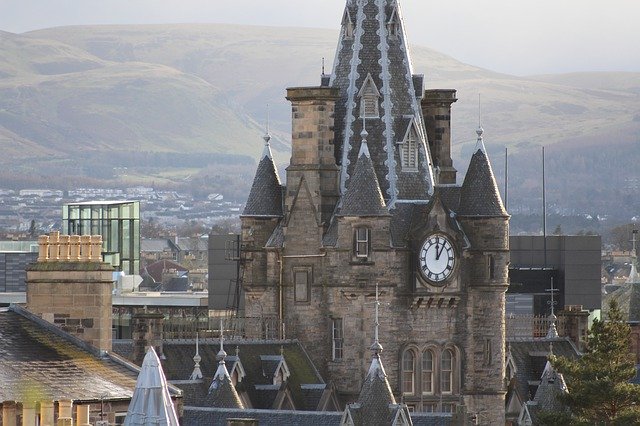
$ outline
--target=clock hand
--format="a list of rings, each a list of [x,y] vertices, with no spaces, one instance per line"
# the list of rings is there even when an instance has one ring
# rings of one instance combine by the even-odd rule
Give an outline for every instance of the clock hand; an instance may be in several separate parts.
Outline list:
[[[437,248],[436,246],[436,260],[440,260],[439,259],[441,255],[444,250],[445,246],[444,245],[444,243],[442,247],[439,251],[438,253]]]

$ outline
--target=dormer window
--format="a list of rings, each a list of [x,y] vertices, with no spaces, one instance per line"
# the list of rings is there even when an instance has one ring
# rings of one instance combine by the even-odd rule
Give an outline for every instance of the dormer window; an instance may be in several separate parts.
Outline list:
[[[365,80],[359,94],[361,99],[360,104],[360,118],[379,118],[379,102],[380,94],[370,73]]]
[[[354,24],[352,19],[351,18],[348,8],[346,8],[343,16],[342,25],[344,29],[344,38],[347,39],[352,39],[354,35]]]
[[[402,171],[418,171],[418,138],[417,134],[413,125],[411,125],[409,130],[405,137],[405,140],[401,144],[401,153]]]
[[[397,38],[400,32],[400,25],[398,16],[397,9],[394,8],[390,18],[387,23],[387,28],[388,34],[390,38]]]

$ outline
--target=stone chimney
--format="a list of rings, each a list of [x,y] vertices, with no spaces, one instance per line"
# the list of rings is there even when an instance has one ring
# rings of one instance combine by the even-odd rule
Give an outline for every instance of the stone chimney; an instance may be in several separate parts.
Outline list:
[[[78,236],[60,235],[58,231],[39,237],[39,254],[37,262],[27,267],[27,309],[71,334],[101,350],[112,351],[112,309],[113,267],[101,259],[102,236]]]
[[[157,354],[160,359],[165,359],[163,352],[163,328],[164,316],[162,313],[150,312],[138,312],[132,316],[132,330],[134,347],[133,350],[133,362],[138,365],[142,365],[148,347],[153,346]]]
[[[432,90],[426,90],[422,103],[422,109],[429,142],[429,146],[432,157],[433,164],[438,167],[439,175],[437,179],[437,184],[455,184],[457,171],[453,166],[451,155],[451,105],[457,101],[456,95],[456,91],[452,89],[434,89]]]
[[[339,169],[336,163],[334,137],[334,116],[335,104],[340,96],[339,89],[330,87],[287,88],[287,99],[292,103],[292,153],[290,164],[287,168],[287,193],[285,199],[285,205],[287,212],[291,208],[296,188],[302,177],[306,180],[316,211],[320,214],[319,221],[326,229],[339,197]]]

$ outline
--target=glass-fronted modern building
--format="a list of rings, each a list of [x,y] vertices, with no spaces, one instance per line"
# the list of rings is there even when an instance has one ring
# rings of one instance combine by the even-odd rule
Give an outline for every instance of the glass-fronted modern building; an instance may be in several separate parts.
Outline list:
[[[130,275],[138,274],[140,266],[140,206],[139,201],[91,201],[93,202],[70,203],[63,206],[63,234],[74,235],[102,235],[103,239],[102,255],[105,262],[109,262],[118,270]]]

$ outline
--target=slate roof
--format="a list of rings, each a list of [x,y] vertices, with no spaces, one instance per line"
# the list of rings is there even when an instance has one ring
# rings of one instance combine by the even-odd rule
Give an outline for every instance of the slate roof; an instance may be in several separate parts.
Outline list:
[[[329,86],[340,89],[341,97],[335,104],[335,148],[336,162],[341,168],[340,192],[344,194],[354,173],[361,143],[359,136],[363,128],[363,121],[360,117],[360,92],[369,74],[379,92],[379,118],[366,118],[366,127],[371,137],[369,147],[374,168],[385,201],[400,199],[409,200],[426,199],[433,183],[430,157],[421,109],[415,84],[421,82],[421,78],[414,78],[408,43],[400,9],[395,6],[396,0],[359,2],[351,1],[347,3],[346,10],[351,18],[354,30],[353,37],[349,37],[346,31],[347,22],[343,22]],[[400,152],[397,144],[405,135],[407,118],[415,120],[418,134],[418,172],[402,172]],[[387,23],[395,12],[399,28],[397,36],[389,36]]]
[[[516,367],[515,379],[517,381],[515,385],[520,396],[526,400],[533,399],[541,377],[547,362],[550,349],[550,343],[553,344],[553,355],[566,357],[570,359],[576,359],[582,355],[580,353],[570,339],[566,338],[548,339],[514,340],[508,342],[508,347]]]
[[[216,426],[227,426],[227,419],[241,418],[257,420],[260,426],[339,426],[343,413],[339,412],[289,411],[279,410],[258,410],[250,409],[240,410],[191,407],[185,405],[182,421],[183,426],[199,426],[203,425]],[[411,418],[414,426],[451,426],[451,414],[441,413],[411,413]]]
[[[537,405],[537,409],[542,411],[555,412],[566,410],[566,406],[560,402],[559,396],[567,393],[567,386],[562,374],[557,373],[548,360],[541,378],[541,382],[536,391],[534,401]]]
[[[39,392],[44,399],[53,400],[69,399],[77,401],[100,401],[101,395],[110,394],[109,400],[127,400],[132,397],[139,371],[137,367],[115,355],[100,352],[95,348],[66,333],[22,308],[15,306],[0,309],[0,384],[0,401],[23,401],[24,392]],[[173,393],[177,395],[177,389],[173,388]]]
[[[241,216],[248,217],[281,217],[283,214],[283,203],[281,182],[271,154],[270,147],[267,141],[265,149],[259,163],[245,208]]]
[[[382,195],[367,146],[366,140],[362,142],[360,154],[352,177],[342,198],[342,205],[338,214],[340,216],[388,216],[389,213]]]
[[[208,394],[205,398],[204,402],[206,406],[221,408],[230,408],[243,409],[244,407],[242,402],[233,384],[226,368],[224,360],[221,360],[218,369],[209,389]]]
[[[508,216],[503,204],[497,184],[479,131],[480,135],[475,153],[473,155],[462,186],[460,194],[460,204],[457,212],[459,216],[484,217],[504,217]]]
[[[445,185],[437,187],[437,191],[439,192],[441,199],[444,205],[450,210],[456,212],[459,210],[460,200],[461,186],[457,185]]]
[[[623,284],[615,291],[603,296],[602,308],[603,318],[608,317],[609,304],[613,299],[617,302],[625,320],[630,323],[640,323],[640,283],[634,283],[628,282]]]
[[[271,408],[268,403],[273,403],[275,396],[271,395],[272,391],[265,389],[256,389],[256,385],[272,385],[273,379],[263,375],[263,364],[260,355],[280,356],[282,347],[284,358],[289,368],[290,375],[286,383],[296,407],[304,407],[306,403],[305,396],[302,391],[301,384],[325,384],[317,372],[310,359],[298,341],[293,340],[277,341],[225,340],[225,347],[231,351],[238,347],[238,356],[243,366],[246,375],[238,385],[238,391],[247,393],[253,407],[258,408]],[[164,370],[169,381],[178,383],[185,382],[191,375],[194,365],[193,357],[195,353],[195,339],[191,340],[168,340],[163,343],[163,352],[166,358],[162,361]],[[203,381],[206,385],[211,383],[218,366],[217,354],[219,349],[219,339],[199,339],[200,366],[203,376]],[[203,401],[202,396],[185,396],[188,400]],[[119,351],[125,350],[126,342],[113,347]],[[190,386],[192,390],[201,391],[202,387]]]
[[[285,239],[283,229],[283,221],[281,220],[276,227],[272,233],[266,244],[266,247],[273,248],[282,248],[284,244]]]

